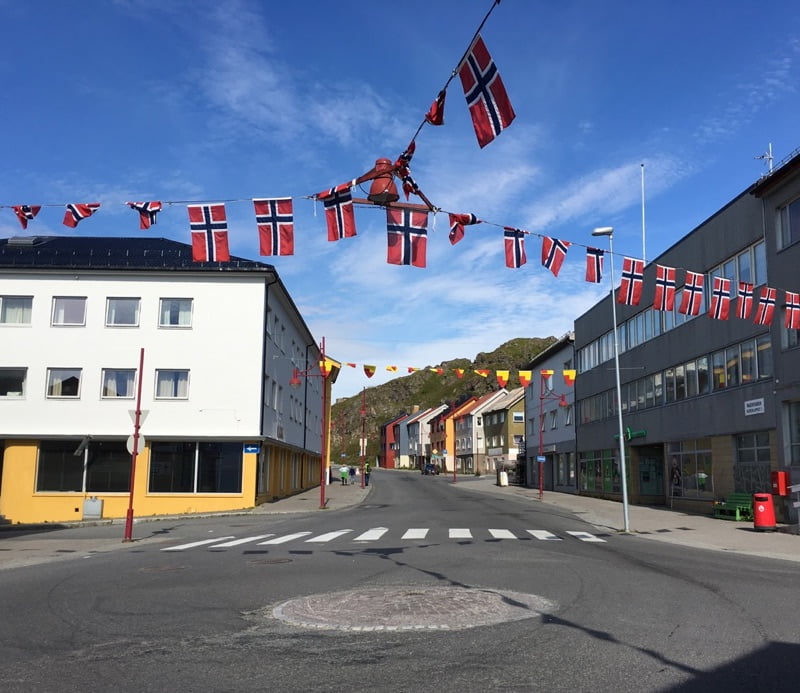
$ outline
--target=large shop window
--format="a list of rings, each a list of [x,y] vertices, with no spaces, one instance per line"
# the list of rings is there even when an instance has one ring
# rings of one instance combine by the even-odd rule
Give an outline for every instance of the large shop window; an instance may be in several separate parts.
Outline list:
[[[131,456],[128,452],[125,441],[107,441],[91,440],[83,451],[80,439],[42,440],[39,445],[36,486],[36,492],[80,492],[84,493],[129,492]],[[84,460],[86,462],[85,485],[84,484]]]
[[[789,433],[790,453],[791,463],[794,465],[800,464],[800,402],[792,402],[789,406]]]
[[[714,497],[714,482],[710,440],[705,438],[668,443],[667,448],[670,497],[680,497],[710,499]]]
[[[734,478],[734,492],[741,493],[771,492],[769,433],[765,431],[736,435],[736,458],[733,466]]]
[[[87,460],[86,491],[95,493],[108,492],[126,492],[130,491],[131,455],[127,449],[126,441],[98,441],[92,440],[89,444],[87,450]]]
[[[51,440],[41,441],[39,445],[37,471],[36,492],[82,492],[84,455],[75,455],[81,440]]]
[[[153,442],[151,446],[149,488],[150,493],[241,493],[242,485],[242,477],[243,447],[241,442]]]

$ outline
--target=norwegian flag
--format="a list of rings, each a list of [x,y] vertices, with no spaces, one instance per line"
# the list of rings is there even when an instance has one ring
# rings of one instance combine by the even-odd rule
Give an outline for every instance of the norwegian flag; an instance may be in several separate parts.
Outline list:
[[[23,229],[27,229],[28,221],[33,220],[39,212],[42,206],[19,205],[12,208],[19,221]]]
[[[756,310],[756,314],[754,321],[756,324],[770,326],[772,321],[776,300],[776,289],[764,286],[761,291],[759,303]]]
[[[464,238],[465,233],[464,226],[480,223],[480,220],[473,214],[451,214],[449,216],[450,227],[449,238],[451,245],[454,245]]]
[[[559,272],[566,257],[567,251],[571,244],[570,242],[544,236],[543,238],[541,260],[543,266],[548,269],[557,277]]]
[[[291,198],[278,198],[274,199],[253,199],[259,238],[260,256],[288,256],[294,254],[293,217],[293,204]]]
[[[100,203],[76,203],[74,204],[67,204],[63,224],[71,228],[76,228],[79,222],[83,219],[87,218],[96,212],[101,207]]]
[[[617,299],[619,303],[635,306],[639,304],[641,297],[643,282],[644,261],[640,259],[625,257],[624,256],[621,283]]]
[[[432,125],[436,126],[443,125],[444,119],[444,109],[445,105],[446,91],[442,89],[439,93],[425,116],[425,121]]]
[[[704,276],[698,273],[687,271],[681,302],[678,310],[681,313],[694,316],[698,315],[701,307],[703,296]]]
[[[586,258],[586,272],[585,279],[587,282],[600,283],[602,278],[604,251],[596,248],[588,247]]]
[[[399,157],[395,163],[395,167],[402,183],[402,187],[407,201],[411,193],[419,194],[420,190],[417,184],[410,174],[409,164],[415,152],[416,143],[413,139],[404,152]]]
[[[478,35],[471,46],[459,70],[460,77],[480,148],[485,146],[498,136],[515,119],[515,114],[496,66],[487,49],[480,35]]]
[[[787,329],[796,330],[800,329],[800,293],[787,291],[785,293],[786,298],[785,315],[784,324]]]
[[[674,307],[675,290],[676,290],[675,268],[657,265],[655,292],[655,296],[653,306],[654,310],[667,311],[672,311]]]
[[[318,194],[317,199],[323,199],[328,233],[328,241],[336,241],[343,238],[356,236],[356,230],[350,183],[343,183],[325,192]]]
[[[159,201],[151,201],[147,202],[127,202],[126,204],[139,213],[140,219],[140,229],[144,230],[149,229],[152,225],[156,224],[156,216],[162,209],[162,203]]]
[[[505,265],[509,268],[518,268],[527,263],[524,245],[524,238],[525,232],[519,229],[508,227],[504,227]]]
[[[714,282],[711,299],[711,305],[709,311],[709,316],[715,319],[724,320],[728,320],[729,316],[731,299],[730,296],[730,288],[731,280],[720,277],[714,277]]]
[[[736,314],[739,319],[749,319],[752,310],[754,297],[754,285],[751,283],[743,282],[739,282],[738,289],[738,296]]]
[[[427,227],[428,213],[405,209],[387,208],[387,220],[388,242],[387,260],[388,264],[405,265],[412,265],[418,267],[426,267]]]
[[[228,231],[225,208],[224,204],[203,204],[187,206],[190,223],[192,244],[192,259],[196,262],[226,262],[230,260],[228,241]]]

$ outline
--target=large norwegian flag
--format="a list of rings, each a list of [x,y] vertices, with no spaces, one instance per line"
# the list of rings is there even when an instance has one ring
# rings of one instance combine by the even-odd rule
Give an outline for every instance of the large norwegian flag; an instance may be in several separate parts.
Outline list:
[[[76,228],[78,224],[81,220],[89,217],[95,213],[100,207],[101,203],[72,203],[66,205],[66,212],[63,220],[63,224],[71,228]]]
[[[428,213],[405,209],[387,208],[387,221],[388,243],[387,260],[388,264],[405,265],[412,265],[418,267],[426,267],[427,228]]]
[[[657,265],[656,272],[656,279],[654,301],[653,306],[654,310],[667,311],[672,311],[674,307],[674,302],[676,287],[676,270],[672,267]]]
[[[524,238],[525,232],[519,229],[508,227],[504,227],[504,235],[505,261],[506,267],[516,269],[526,264],[527,260],[524,245]]]
[[[715,319],[724,320],[728,320],[729,316],[731,299],[730,296],[730,290],[731,280],[726,278],[718,277],[714,277],[714,281],[709,312],[709,316]]]
[[[484,147],[499,135],[515,119],[515,114],[496,66],[479,34],[475,39],[459,69],[459,73],[475,131],[480,147]]]
[[[192,244],[192,257],[194,262],[226,262],[230,260],[225,205],[221,204],[212,204],[191,205],[187,206],[190,223]]]
[[[39,205],[18,205],[13,207],[13,210],[19,221],[23,229],[27,229],[28,221],[33,220],[39,212],[42,207]]]
[[[278,198],[274,199],[253,199],[259,236],[260,256],[289,256],[294,254],[293,223],[293,203],[291,198]]]
[[[639,259],[624,257],[620,289],[618,293],[618,303],[637,306],[640,302],[643,284],[644,261]]]
[[[354,210],[352,200],[351,187],[349,183],[344,183],[317,195],[317,199],[323,199],[328,233],[328,241],[336,241],[343,238],[356,236]]]
[[[704,282],[704,276],[698,273],[687,271],[681,302],[678,311],[683,314],[695,316],[699,314],[702,303]]]
[[[604,250],[595,248],[588,247],[586,257],[586,268],[585,281],[593,283],[600,283],[602,278],[604,255]]]
[[[544,236],[542,246],[541,261],[543,266],[548,269],[557,277],[564,261],[566,257],[567,251],[571,244],[570,242]]]

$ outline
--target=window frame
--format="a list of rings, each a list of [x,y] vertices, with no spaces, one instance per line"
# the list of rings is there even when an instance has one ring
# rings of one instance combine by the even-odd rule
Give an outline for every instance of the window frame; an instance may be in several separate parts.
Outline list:
[[[101,368],[101,390],[100,395],[101,399],[133,399],[136,391],[137,377],[137,369],[125,368]],[[130,394],[121,395],[117,394],[115,395],[107,394],[106,388],[107,376],[114,373],[119,374],[127,373],[133,376],[130,379]]]
[[[190,369],[166,368],[157,368],[155,371],[155,384],[154,399],[162,401],[173,401],[171,400],[185,401],[189,399],[190,377]],[[180,394],[168,396],[166,395],[159,395],[159,386],[161,382],[160,376],[168,373],[179,374],[185,374],[185,395],[181,396]],[[179,390],[182,381],[178,380],[177,383]],[[175,382],[173,378],[173,383]]]
[[[53,296],[52,300],[51,315],[51,326],[56,327],[86,327],[87,305],[87,296]],[[83,309],[81,322],[57,322],[56,317],[58,310],[60,301],[81,301]]]
[[[194,299],[190,297],[161,297],[159,300],[158,325],[159,329],[191,329],[193,325],[193,321]],[[165,308],[165,301],[182,302],[188,302],[188,316],[189,322],[186,324],[164,322]],[[180,305],[178,308],[178,321],[183,313]]]
[[[115,296],[106,298],[105,327],[117,327],[126,328],[139,327],[140,323],[141,301],[141,297],[128,297]],[[128,302],[135,302],[134,317],[134,322],[112,322],[110,317],[113,301]]]
[[[27,390],[27,367],[8,367],[4,366],[0,368],[0,383],[1,385],[6,377],[10,383],[13,379],[12,373],[18,373],[22,376],[19,380],[20,390],[11,390],[12,385],[4,386],[6,392],[0,391],[0,399],[25,399]]]
[[[82,375],[82,368],[68,367],[48,367],[46,371],[46,399],[67,400],[75,400],[81,398]],[[52,393],[55,383],[53,377],[57,372],[70,373],[77,373],[77,390],[75,395],[55,394]],[[66,378],[61,380],[62,388],[65,381],[70,379]]]
[[[0,325],[7,326],[30,326],[32,321],[33,303],[33,296],[23,295],[0,295]],[[4,318],[8,318],[7,305],[7,301],[14,300],[28,300],[27,306],[22,306],[22,320],[18,321],[12,321]],[[27,317],[27,320],[23,319]]]

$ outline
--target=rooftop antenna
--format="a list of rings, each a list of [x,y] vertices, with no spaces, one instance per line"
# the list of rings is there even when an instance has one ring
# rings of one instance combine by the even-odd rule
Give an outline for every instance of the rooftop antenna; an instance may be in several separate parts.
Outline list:
[[[769,143],[767,152],[753,158],[761,160],[766,160],[768,164],[770,175],[773,171],[773,160],[772,145],[773,144]]]

